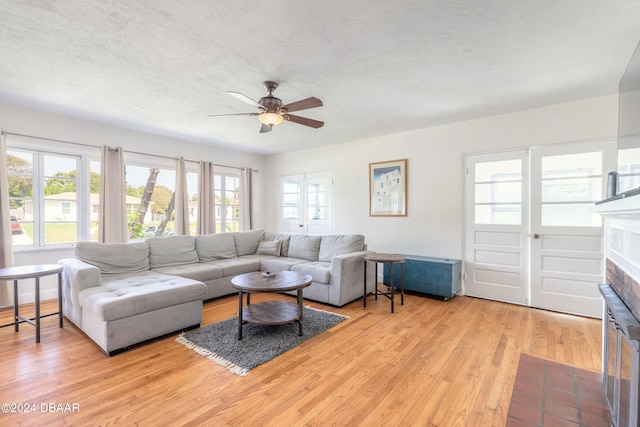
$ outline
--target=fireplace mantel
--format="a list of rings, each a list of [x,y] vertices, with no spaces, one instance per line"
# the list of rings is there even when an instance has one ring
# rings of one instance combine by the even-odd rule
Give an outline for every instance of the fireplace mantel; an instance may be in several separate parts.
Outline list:
[[[624,193],[611,199],[605,200],[596,204],[593,210],[595,212],[606,218],[616,218],[625,219],[640,220],[640,194],[634,191],[631,195],[627,195]]]

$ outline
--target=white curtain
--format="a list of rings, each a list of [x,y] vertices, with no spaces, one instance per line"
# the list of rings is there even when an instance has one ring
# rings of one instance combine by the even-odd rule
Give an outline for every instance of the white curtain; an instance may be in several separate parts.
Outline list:
[[[174,202],[175,218],[174,231],[176,235],[190,235],[188,200],[188,195],[185,162],[183,157],[178,157],[176,164],[176,186]]]
[[[213,183],[214,175],[213,164],[210,162],[201,161],[199,166],[198,185],[198,206],[197,229],[197,234],[213,234],[216,232],[215,223],[215,203]]]
[[[240,208],[241,224],[241,230],[244,231],[252,230],[252,202],[251,204],[252,196],[252,169],[246,167],[242,169],[240,181],[241,181],[241,204]]]
[[[123,149],[120,147],[114,149],[103,145],[101,159],[100,196],[100,208],[99,229],[98,238],[100,242],[107,243],[113,243],[126,242],[128,239],[128,227],[126,213],[125,173]]]
[[[0,131],[0,184],[0,215],[0,268],[10,267],[14,265],[12,242],[12,236],[10,218],[9,194],[8,187],[7,159],[5,137],[4,133]],[[0,307],[5,307],[13,305],[13,292],[9,292],[13,284],[9,282],[4,282],[0,288]]]

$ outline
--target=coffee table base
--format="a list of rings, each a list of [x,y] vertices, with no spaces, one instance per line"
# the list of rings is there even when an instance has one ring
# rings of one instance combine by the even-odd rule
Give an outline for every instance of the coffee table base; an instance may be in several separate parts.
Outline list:
[[[297,302],[283,301],[279,300],[262,302],[253,304],[249,304],[249,294],[247,294],[247,305],[243,307],[243,292],[239,292],[238,340],[242,340],[242,326],[247,323],[266,325],[276,325],[297,322],[299,326],[299,335],[303,337],[303,306],[302,289],[297,290]]]

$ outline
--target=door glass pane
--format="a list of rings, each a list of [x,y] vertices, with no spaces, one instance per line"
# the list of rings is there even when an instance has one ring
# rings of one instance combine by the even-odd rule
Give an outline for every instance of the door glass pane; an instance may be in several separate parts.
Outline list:
[[[296,181],[284,181],[283,184],[283,193],[299,193],[300,191],[300,183]]]
[[[507,182],[500,182],[476,184],[475,187],[475,193],[476,203],[490,203],[498,201],[502,203],[511,202],[521,203],[521,182],[505,181]]]
[[[283,194],[283,205],[286,206],[299,206],[300,204],[300,195],[298,194]]]
[[[543,178],[566,177],[594,176],[602,175],[602,152],[590,152],[584,153],[542,157],[542,174]]]
[[[327,220],[328,216],[327,211],[328,211],[327,207],[309,207],[308,210],[308,219],[313,221],[322,220]]]
[[[591,212],[592,207],[595,202],[602,199],[602,152],[590,152],[575,154],[543,157],[541,164],[542,181],[541,198],[541,222],[543,226],[600,226],[601,222],[600,216]]]
[[[313,179],[309,179],[307,185],[307,219],[313,221],[324,220],[328,220],[328,193],[330,184],[330,180],[327,178],[315,178]]]
[[[300,181],[283,181],[282,184],[282,219],[291,220],[298,220],[302,214],[301,209],[302,186]]]
[[[516,159],[514,160],[509,160],[489,162],[480,163],[476,164],[475,177],[475,182],[488,182],[506,180],[510,180],[514,177],[521,177],[521,160]]]
[[[522,163],[520,159],[479,163],[475,167],[475,224],[505,224],[516,225],[521,223],[522,217]]]
[[[601,181],[601,177],[584,177],[586,178],[550,179],[544,179],[542,183],[542,202],[566,202],[570,201],[577,202],[587,202],[591,203],[601,199],[602,190]]]
[[[282,212],[283,210],[283,219],[298,219],[298,208],[290,207],[283,207]]]

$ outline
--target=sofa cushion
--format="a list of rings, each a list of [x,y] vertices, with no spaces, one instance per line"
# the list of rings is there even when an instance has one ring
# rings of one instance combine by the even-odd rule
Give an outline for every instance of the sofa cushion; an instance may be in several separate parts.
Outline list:
[[[200,262],[208,262],[220,259],[226,259],[236,257],[235,239],[231,233],[222,233],[218,234],[197,235],[195,238],[196,240],[196,249]]]
[[[260,260],[253,258],[235,258],[233,259],[228,259],[215,261],[214,264],[222,269],[222,273],[224,277],[233,276],[250,272],[256,272],[260,270]]]
[[[129,274],[114,276],[110,279],[103,282],[102,286],[87,288],[79,293],[79,303],[83,310],[87,310],[105,321],[111,321],[140,314],[187,302],[204,299],[207,293],[207,287],[201,282],[186,278],[168,275],[148,271],[133,275]]]
[[[328,235],[322,236],[319,253],[319,261],[323,261],[327,262],[332,260],[336,256],[355,252],[362,251],[364,247],[364,243],[365,239],[363,235],[354,234],[352,235]]]
[[[135,273],[149,270],[149,247],[146,242],[123,243],[77,242],[74,252],[75,258],[99,268],[101,274]]]
[[[156,268],[153,271],[165,274],[179,276],[204,282],[217,279],[223,277],[223,271],[222,267],[215,264],[215,262],[204,263],[200,262],[199,263],[183,264],[172,266]]]
[[[318,261],[321,240],[321,236],[303,235],[291,235],[288,254],[289,257],[305,259],[311,261]]]
[[[286,234],[274,233],[265,231],[264,236],[264,240],[281,240],[282,242],[280,252],[280,256],[287,257],[289,248],[290,240],[291,235]]]
[[[291,266],[291,271],[297,272],[310,275],[313,279],[313,281],[325,284],[329,284],[331,277],[331,262],[310,262],[308,263],[299,264]]]
[[[244,232],[238,232],[232,233],[235,241],[236,252],[237,256],[241,256],[246,255],[255,254],[258,247],[259,242],[263,239],[264,234],[264,230],[260,229]]]
[[[292,270],[291,269],[293,265],[308,263],[308,261],[303,259],[286,257],[278,257],[280,258],[263,259],[261,262],[261,270],[275,272]]]
[[[269,241],[261,240],[259,244],[255,254],[260,255],[267,255],[280,256],[282,241],[280,240],[273,240]]]
[[[149,257],[150,267],[154,268],[184,264],[194,263],[200,261],[195,246],[195,237],[191,236],[177,236],[153,238],[145,240],[149,246]]]

